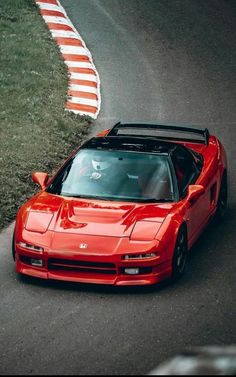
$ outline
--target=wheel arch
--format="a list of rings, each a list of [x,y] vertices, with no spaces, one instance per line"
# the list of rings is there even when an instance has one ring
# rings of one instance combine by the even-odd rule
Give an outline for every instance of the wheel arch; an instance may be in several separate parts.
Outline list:
[[[188,250],[187,229],[186,223],[184,222],[183,221],[178,230],[177,235],[175,242],[175,246],[173,254],[171,263],[172,267],[172,275],[171,277],[173,281],[174,281],[180,278],[184,273],[186,265]]]
[[[166,250],[167,254],[167,259],[171,260],[173,256],[177,240],[177,239],[180,229],[184,228],[184,229],[186,233],[187,243],[187,248],[188,246],[188,233],[187,224],[185,220],[179,215],[178,216],[174,216],[174,218],[171,216],[167,218],[166,219],[163,225],[158,233],[157,238],[162,244]]]
[[[186,237],[187,247],[188,249],[188,230],[186,221],[184,220],[179,226],[178,230],[176,234],[175,242],[176,244],[178,233],[179,235],[180,230],[184,229]]]

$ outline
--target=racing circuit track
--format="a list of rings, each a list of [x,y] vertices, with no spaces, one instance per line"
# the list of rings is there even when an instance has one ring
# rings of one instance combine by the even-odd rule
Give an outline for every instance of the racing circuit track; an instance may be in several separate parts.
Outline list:
[[[16,277],[11,256],[11,246],[12,226],[1,233],[0,288],[1,303],[0,308],[0,374],[134,374],[146,374],[167,358],[195,346],[236,344],[235,276],[236,264],[235,252],[236,238],[236,171],[235,167],[236,147],[236,3],[232,0],[61,0],[71,20],[82,36],[92,55],[101,80],[101,111],[92,133],[112,125],[118,120],[141,120],[205,126],[223,141],[228,154],[230,183],[229,210],[225,222],[217,226],[210,225],[191,251],[186,274],[176,285],[146,288],[118,288],[57,282],[50,282]]]

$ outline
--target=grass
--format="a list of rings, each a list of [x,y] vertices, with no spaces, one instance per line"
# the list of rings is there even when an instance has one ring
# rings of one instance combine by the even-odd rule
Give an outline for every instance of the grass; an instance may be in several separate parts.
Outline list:
[[[0,26],[1,42],[0,75],[0,207],[0,230],[13,220],[20,205],[24,202],[38,189],[31,181],[31,171],[46,171],[50,174],[64,161],[67,156],[85,137],[89,130],[91,122],[90,117],[80,117],[64,110],[64,104],[66,100],[67,84],[67,72],[58,48],[52,39],[49,30],[40,15],[38,9],[33,0],[11,0],[0,2]]]

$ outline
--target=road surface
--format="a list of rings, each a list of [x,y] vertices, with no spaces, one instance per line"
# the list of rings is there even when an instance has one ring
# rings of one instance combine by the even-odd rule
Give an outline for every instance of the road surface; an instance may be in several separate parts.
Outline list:
[[[218,226],[210,226],[192,249],[186,274],[177,284],[150,288],[122,288],[42,281],[26,278],[22,279],[16,276],[11,258],[11,238],[13,225],[0,234],[1,253],[0,260],[0,374],[96,374],[133,375],[146,374],[167,358],[196,346],[215,345],[228,345],[236,343],[235,271],[236,267],[235,249],[236,243],[236,171],[235,167],[236,147],[236,2],[228,0],[60,0],[70,18],[81,34],[91,52],[101,80],[102,108],[91,134],[110,126],[119,120],[142,120],[206,126],[224,142],[228,154],[230,181],[230,198],[228,214],[224,222]]]

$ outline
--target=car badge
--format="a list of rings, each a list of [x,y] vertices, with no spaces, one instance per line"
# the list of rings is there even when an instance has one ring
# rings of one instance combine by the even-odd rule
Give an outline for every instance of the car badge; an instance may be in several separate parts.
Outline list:
[[[88,247],[88,244],[84,243],[80,243],[79,248],[84,249]]]

